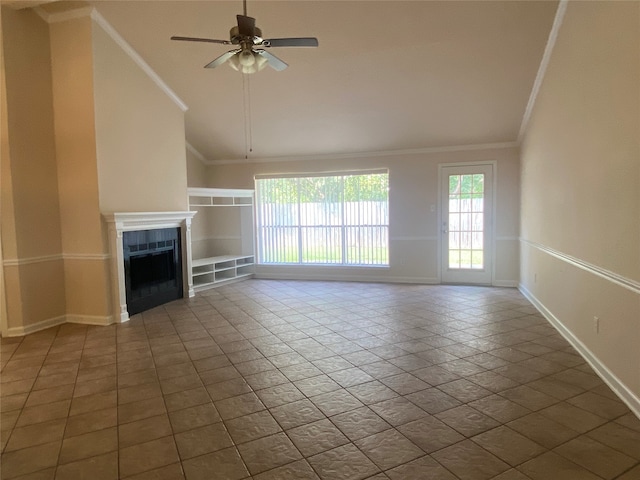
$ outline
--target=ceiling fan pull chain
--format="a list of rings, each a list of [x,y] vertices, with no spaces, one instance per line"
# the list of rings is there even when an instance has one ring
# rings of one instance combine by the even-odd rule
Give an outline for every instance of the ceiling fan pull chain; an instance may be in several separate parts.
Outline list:
[[[245,159],[248,159],[248,154],[252,152],[252,128],[251,115],[250,81],[248,75],[243,73],[242,75],[243,81],[243,96],[244,118],[245,142]]]

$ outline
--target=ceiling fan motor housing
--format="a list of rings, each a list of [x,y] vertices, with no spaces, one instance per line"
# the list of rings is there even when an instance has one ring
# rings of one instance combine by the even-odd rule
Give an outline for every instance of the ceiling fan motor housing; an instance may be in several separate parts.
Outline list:
[[[230,41],[234,44],[239,44],[247,40],[254,44],[258,44],[262,43],[262,33],[260,28],[256,27],[254,29],[254,37],[247,37],[240,34],[238,26],[235,26],[230,29]]]

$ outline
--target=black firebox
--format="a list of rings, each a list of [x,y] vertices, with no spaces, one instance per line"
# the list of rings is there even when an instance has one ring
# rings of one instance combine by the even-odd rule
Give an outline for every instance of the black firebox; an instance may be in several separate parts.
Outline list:
[[[139,231],[123,232],[123,244],[127,309],[130,316],[135,314],[183,297],[182,268],[180,241],[180,227]]]

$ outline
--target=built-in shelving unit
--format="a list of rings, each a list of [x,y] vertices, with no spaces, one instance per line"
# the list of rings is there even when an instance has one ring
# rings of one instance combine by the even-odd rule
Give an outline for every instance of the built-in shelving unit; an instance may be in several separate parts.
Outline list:
[[[191,274],[195,292],[233,281],[253,276],[255,260],[254,251],[253,190],[235,189],[188,188],[190,210],[197,212],[192,223],[192,265]]]

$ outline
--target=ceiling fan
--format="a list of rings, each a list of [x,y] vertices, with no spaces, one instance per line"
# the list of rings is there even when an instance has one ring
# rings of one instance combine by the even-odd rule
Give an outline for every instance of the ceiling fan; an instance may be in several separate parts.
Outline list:
[[[274,47],[318,47],[318,39],[313,37],[293,38],[283,38],[263,39],[261,30],[255,24],[255,18],[247,16],[246,0],[243,0],[243,15],[237,15],[237,26],[232,27],[230,31],[230,40],[222,40],[206,38],[176,36],[172,36],[170,40],[213,43],[228,45],[235,45],[239,47],[221,55],[209,63],[203,68],[214,68],[228,61],[232,68],[246,74],[254,73],[263,69],[268,65],[279,72],[288,67],[286,63],[264,49]]]

